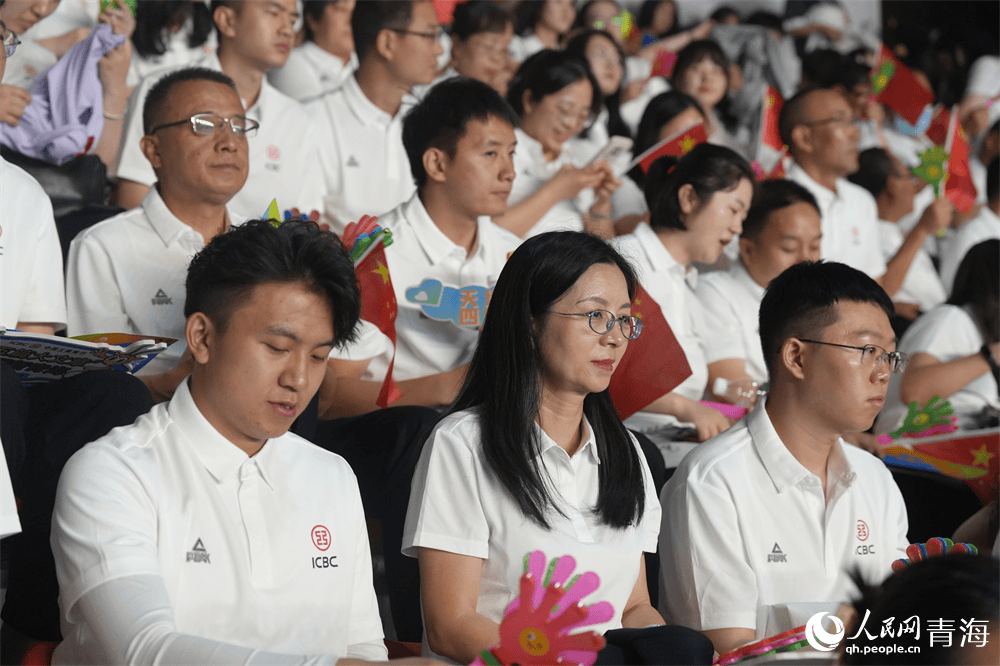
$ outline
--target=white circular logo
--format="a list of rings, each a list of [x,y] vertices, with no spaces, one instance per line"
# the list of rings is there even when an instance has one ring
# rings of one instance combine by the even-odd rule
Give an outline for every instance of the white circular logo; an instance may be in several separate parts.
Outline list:
[[[822,619],[829,614],[823,611],[812,616],[808,621],[805,628],[805,634],[808,644],[813,648],[819,651],[831,651],[837,648],[843,638],[845,631],[843,623],[838,617],[831,615],[829,616],[833,623],[834,627],[834,633],[828,633],[822,626]]]

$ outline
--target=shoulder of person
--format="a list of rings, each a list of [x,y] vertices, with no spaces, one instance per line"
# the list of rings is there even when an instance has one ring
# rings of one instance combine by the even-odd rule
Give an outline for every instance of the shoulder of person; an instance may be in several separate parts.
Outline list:
[[[135,208],[124,211],[97,223],[79,232],[73,239],[71,244],[76,245],[87,243],[109,244],[116,245],[120,242],[122,234],[127,233],[130,228],[152,229],[141,205]]]
[[[276,453],[282,465],[294,472],[299,479],[301,475],[321,477],[324,483],[334,485],[348,478],[357,481],[353,470],[344,458],[337,454],[327,450],[292,432],[287,432],[279,437],[269,440],[266,446],[277,446]]]
[[[735,425],[722,433],[700,444],[683,459],[674,476],[679,476],[689,484],[696,483],[725,484],[725,479],[734,476],[743,478],[747,467],[746,455],[757,456],[753,449],[752,438],[747,430],[746,417]]]
[[[173,422],[168,412],[168,403],[161,403],[139,417],[133,424],[116,427],[104,436],[84,446],[69,459],[60,478],[70,483],[74,479],[81,483],[97,483],[102,476],[112,473],[120,473],[126,470],[138,478],[154,477],[162,467],[161,460],[165,448],[162,444],[162,438]]]

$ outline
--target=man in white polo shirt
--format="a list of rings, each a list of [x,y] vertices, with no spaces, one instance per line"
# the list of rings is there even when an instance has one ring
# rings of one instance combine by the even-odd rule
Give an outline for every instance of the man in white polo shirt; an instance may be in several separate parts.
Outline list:
[[[882,462],[867,452],[844,444],[841,435],[868,429],[884,403],[890,373],[903,370],[889,319],[893,310],[891,300],[873,280],[845,264],[804,262],[787,269],[770,283],[760,307],[760,336],[771,383],[769,397],[739,424],[702,445],[685,458],[661,494],[663,521],[660,534],[661,578],[665,591],[665,620],[705,632],[719,653],[806,622],[811,614],[847,600],[853,592],[847,573],[856,566],[866,580],[876,584],[890,574],[892,561],[905,555],[907,515],[901,494]]]
[[[192,260],[187,279],[185,336],[195,362],[192,376],[180,386],[169,404],[160,404],[136,422],[86,446],[67,465],[60,481],[51,537],[60,581],[64,640],[52,656],[55,664],[148,663],[178,664],[295,663],[333,664],[343,658],[385,660],[386,652],[375,594],[364,514],[355,478],[345,461],[286,431],[319,388],[329,350],[353,337],[361,305],[351,260],[337,238],[308,221],[292,220],[277,228],[259,219],[217,237]]]
[[[441,29],[432,3],[428,1],[386,0],[378,2],[358,2],[351,18],[355,47],[359,62],[357,70],[346,78],[342,86],[307,105],[306,112],[316,121],[318,133],[311,139],[319,144],[325,191],[323,218],[338,233],[342,233],[347,224],[365,215],[380,215],[407,200],[414,191],[413,180],[401,140],[403,115],[415,101],[410,94],[414,86],[433,82],[437,68],[437,56],[443,52],[439,39]]]
[[[71,245],[67,273],[67,293],[70,335],[111,332],[166,336],[183,341],[185,269],[190,258],[217,234],[244,219],[226,205],[243,186],[248,172],[248,138],[256,123],[245,116],[233,82],[223,73],[199,67],[173,71],[158,81],[146,99],[144,113],[145,135],[142,141],[143,153],[156,174],[157,182],[145,195],[140,206],[94,225],[75,237]],[[176,386],[190,370],[190,362],[178,365],[185,345],[175,344],[139,372],[157,401],[168,400]]]
[[[260,126],[258,132],[250,138],[248,151],[250,168],[245,184],[232,200],[232,208],[246,218],[262,216],[273,198],[286,210],[296,208],[305,215],[322,210],[323,180],[315,165],[319,158],[319,146],[312,128],[312,121],[299,103],[279,92],[267,82],[264,73],[285,63],[294,41],[294,24],[298,17],[296,0],[214,0],[212,4],[219,44],[217,52],[208,55],[189,65],[222,71],[233,80],[247,116]],[[174,66],[151,74],[133,91],[122,139],[122,156],[117,172],[119,204],[127,209],[138,206],[157,178],[142,151],[144,101],[152,86],[165,74],[180,68]]]

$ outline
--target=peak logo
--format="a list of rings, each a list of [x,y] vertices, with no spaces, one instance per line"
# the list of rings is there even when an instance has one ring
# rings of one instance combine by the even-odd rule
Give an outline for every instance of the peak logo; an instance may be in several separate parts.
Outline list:
[[[818,651],[827,652],[835,650],[843,639],[845,632],[844,624],[838,617],[830,615],[834,628],[834,633],[829,633],[822,627],[822,620],[829,613],[821,612],[810,617],[805,628],[805,636],[809,645]]]

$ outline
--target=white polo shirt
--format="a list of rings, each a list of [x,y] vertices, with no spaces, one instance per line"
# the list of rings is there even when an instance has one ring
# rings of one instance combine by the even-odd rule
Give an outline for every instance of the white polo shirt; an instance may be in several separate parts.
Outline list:
[[[306,41],[290,53],[287,62],[283,67],[271,70],[267,74],[268,81],[278,90],[303,104],[340,87],[346,78],[357,69],[358,61],[356,54],[352,53],[346,65],[339,57],[334,55],[310,41]]]
[[[0,158],[0,324],[13,330],[18,322],[54,322],[57,329],[64,328],[67,318],[62,265],[62,252],[56,228],[50,199],[35,179],[22,169]]]
[[[902,285],[893,297],[894,301],[904,303],[916,303],[923,311],[927,311],[947,300],[947,294],[929,254],[922,247],[917,252],[904,278]],[[904,234],[897,224],[880,219],[878,223],[879,243],[886,263],[895,256],[905,239]]]
[[[828,463],[826,496],[820,479],[797,461],[778,437],[763,404],[734,427],[704,443],[686,457],[661,493],[663,518],[660,535],[661,603],[666,621],[702,631],[731,627],[754,628],[758,639],[762,638],[770,606],[803,602],[847,601],[853,592],[847,573],[857,566],[865,579],[877,584],[891,574],[891,562],[906,555],[907,512],[901,494],[886,467],[878,458],[839,439]]]
[[[519,64],[532,55],[546,48],[533,31],[524,35],[513,35],[510,42],[509,51],[511,59]]]
[[[170,402],[157,405],[130,426],[120,427],[76,453],[67,464],[59,482],[51,539],[60,586],[63,642],[57,648],[53,663],[106,663],[99,636],[81,613],[77,602],[99,587],[128,577],[149,576],[159,577],[169,594],[175,632],[275,652],[345,656],[353,645],[356,657],[385,660],[382,629],[375,595],[365,520],[356,478],[345,460],[290,433],[268,441],[252,458],[225,438],[203,417],[184,381]]]
[[[143,78],[161,69],[179,66],[189,66],[200,58],[215,51],[217,47],[217,36],[215,31],[210,32],[204,44],[190,48],[188,41],[193,29],[193,20],[189,17],[179,30],[165,35],[166,49],[164,53],[159,55],[141,56],[134,48],[126,81],[127,85],[134,87],[140,83]]]
[[[655,552],[659,523],[660,509],[647,465],[634,437],[632,443],[641,462],[645,491],[645,511],[638,525],[620,530],[600,523],[593,510],[598,498],[599,461],[596,440],[588,422],[586,439],[572,458],[539,428],[541,473],[551,482],[552,493],[565,516],[550,511],[551,530],[543,529],[524,515],[484,461],[478,417],[470,409],[447,416],[435,429],[423,450],[414,475],[402,544],[402,553],[415,558],[419,546],[483,559],[477,613],[499,623],[508,604],[518,595],[524,555],[540,548],[549,559],[570,553],[576,560],[576,573],[592,571],[600,575],[600,589],[583,600],[588,605],[604,599],[613,605],[615,614],[611,621],[590,628],[598,633],[621,627],[621,615],[637,580],[642,552]]]
[[[476,250],[468,257],[465,248],[455,244],[437,226],[429,216],[416,193],[407,202],[379,219],[379,223],[392,232],[393,244],[385,250],[398,308],[396,323],[397,346],[393,377],[398,381],[422,377],[451,370],[471,360],[493,288],[510,254],[522,242],[519,238],[484,218],[479,218]]]
[[[837,191],[833,192],[815,181],[797,164],[793,164],[787,172],[787,178],[800,184],[815,196],[821,212],[821,256],[824,260],[841,262],[860,270],[875,280],[886,273],[886,264],[880,249],[877,222],[878,218],[876,201],[868,191],[842,178],[836,180]]]
[[[940,273],[944,287],[950,293],[953,288],[956,274],[961,263],[968,251],[977,244],[990,239],[1000,239],[1000,218],[988,206],[984,205],[977,216],[958,229],[950,232],[953,236],[941,256]]]
[[[154,185],[143,199],[142,205],[91,226],[76,236],[71,244],[67,272],[67,296],[69,316],[69,335],[118,332],[171,337],[179,341],[143,368],[143,373],[161,372],[174,366],[184,349],[185,304],[187,268],[192,257],[206,245],[200,233],[177,218],[167,207]],[[230,224],[242,224],[243,218],[227,207]]]
[[[323,181],[318,167],[319,149],[311,118],[299,103],[279,92],[268,83],[265,76],[256,103],[246,111],[246,116],[261,124],[254,137],[248,137],[249,172],[245,185],[230,201],[229,206],[247,219],[259,218],[266,212],[271,201],[276,198],[282,212],[294,208],[306,213],[322,211]],[[189,67],[202,67],[217,71],[223,71],[216,53],[211,53],[190,64],[162,69],[143,79],[130,98],[122,139],[122,154],[117,173],[118,179],[126,179],[150,186],[156,181],[155,173],[140,149],[140,140],[144,134],[142,119],[143,106],[150,88],[167,73]]]
[[[312,140],[322,147],[319,152],[325,186],[323,214],[334,232],[341,234],[348,223],[359,220],[362,215],[381,215],[406,201],[416,189],[402,141],[402,119],[416,100],[407,94],[395,116],[391,116],[368,99],[358,84],[355,76],[349,75],[338,89],[305,105],[306,113],[314,119],[318,133]]]
[[[943,304],[922,315],[908,328],[898,346],[898,350],[911,355],[918,353],[930,354],[944,364],[979,352],[984,342],[981,332],[966,307]],[[951,403],[959,420],[958,427],[969,427],[968,417],[975,415],[989,405],[1000,410],[1000,398],[995,380],[990,372],[985,372],[945,399]],[[875,433],[881,434],[893,431],[900,425],[908,412],[907,406],[901,402],[899,387],[902,374],[891,374],[884,406],[875,423]]]
[[[741,262],[736,260],[727,271],[714,271],[699,276],[697,291],[698,299],[703,307],[706,326],[705,344],[707,364],[729,358],[744,359],[747,373],[756,381],[762,384],[767,381],[768,377],[759,335],[759,307],[766,289],[755,282]]]
[[[555,176],[562,167],[573,163],[573,158],[566,145],[561,152],[553,161],[547,161],[540,143],[519,128],[515,128],[517,145],[513,160],[515,171],[515,176],[508,202],[510,206],[516,205],[534,193]],[[563,230],[583,231],[584,225],[580,209],[571,198],[556,203],[525,235],[525,239],[549,231]],[[581,194],[590,193],[591,201],[593,198],[592,190],[584,190]]]

